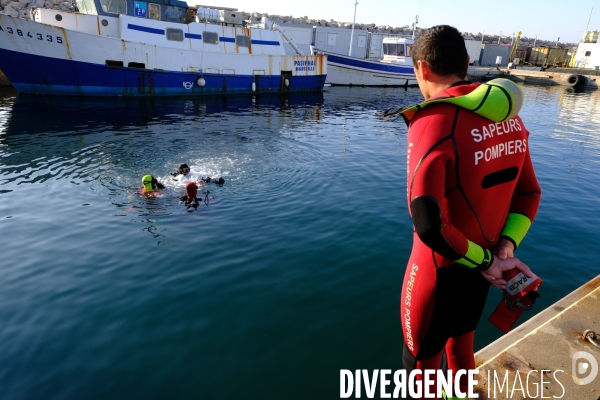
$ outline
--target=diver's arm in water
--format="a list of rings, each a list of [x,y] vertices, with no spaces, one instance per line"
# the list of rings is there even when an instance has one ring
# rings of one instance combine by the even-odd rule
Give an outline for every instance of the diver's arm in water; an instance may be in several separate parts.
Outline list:
[[[157,181],[156,184],[156,188],[159,189],[163,189],[166,187],[163,184]]]
[[[198,199],[195,197],[191,199],[189,199],[187,195],[185,195],[179,198],[181,202],[183,202],[187,205],[193,205],[194,203],[197,204],[199,203]]]
[[[225,181],[222,177],[218,178],[214,178],[206,177],[207,178],[203,178],[199,179],[199,181],[209,183],[213,183],[218,184],[220,185],[225,183]]]

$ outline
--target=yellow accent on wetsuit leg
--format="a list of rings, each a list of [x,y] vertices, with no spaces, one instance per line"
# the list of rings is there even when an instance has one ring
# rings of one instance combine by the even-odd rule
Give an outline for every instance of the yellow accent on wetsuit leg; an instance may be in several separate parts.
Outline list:
[[[507,219],[503,230],[502,231],[501,235],[508,237],[518,246],[528,231],[531,225],[531,220],[524,215],[515,213],[510,213]]]
[[[491,254],[489,250],[485,249],[478,245],[468,240],[468,249],[466,253],[462,258],[457,260],[458,263],[465,265],[471,268],[476,268],[480,266],[487,260],[491,260]]]

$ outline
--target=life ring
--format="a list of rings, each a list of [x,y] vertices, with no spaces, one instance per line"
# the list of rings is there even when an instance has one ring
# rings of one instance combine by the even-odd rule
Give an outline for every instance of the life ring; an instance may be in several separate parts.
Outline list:
[[[586,80],[585,76],[572,74],[567,79],[567,83],[572,87],[579,87],[585,85]]]

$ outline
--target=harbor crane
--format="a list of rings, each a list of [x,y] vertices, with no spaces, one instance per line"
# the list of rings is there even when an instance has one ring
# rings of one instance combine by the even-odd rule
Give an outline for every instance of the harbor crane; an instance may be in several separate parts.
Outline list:
[[[522,33],[523,32],[519,31],[518,30],[517,35],[513,43],[510,51],[509,62],[513,62],[514,58],[516,55],[519,43],[520,37]]]

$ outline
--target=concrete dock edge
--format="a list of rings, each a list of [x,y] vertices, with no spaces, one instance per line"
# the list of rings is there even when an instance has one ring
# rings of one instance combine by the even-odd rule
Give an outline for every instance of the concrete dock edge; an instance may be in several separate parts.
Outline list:
[[[476,353],[476,364],[480,372],[478,390],[479,398],[488,399],[517,399],[550,397],[568,399],[600,399],[600,375],[587,384],[581,384],[593,374],[594,361],[598,364],[600,360],[600,349],[581,337],[584,331],[590,329],[600,334],[600,275],[599,275],[529,320]],[[586,352],[593,360],[580,360],[573,357],[579,352]],[[583,373],[577,369],[581,363],[590,367]],[[535,396],[536,389],[543,392]],[[506,383],[502,391],[500,383]]]

